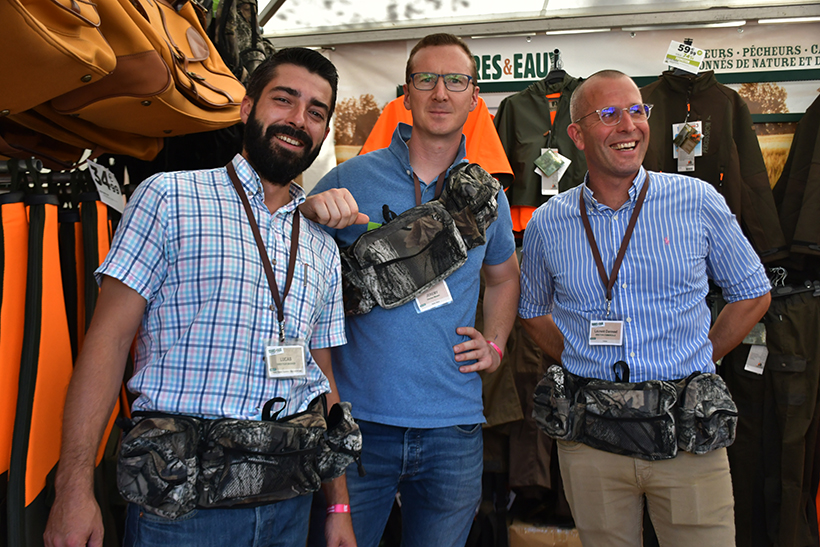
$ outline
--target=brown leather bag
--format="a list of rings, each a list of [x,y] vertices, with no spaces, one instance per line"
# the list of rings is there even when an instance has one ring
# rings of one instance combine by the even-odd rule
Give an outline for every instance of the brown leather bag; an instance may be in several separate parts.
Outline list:
[[[183,0],[175,3],[178,10],[165,0],[107,0],[98,4],[102,22],[100,27],[117,55],[117,66],[112,74],[92,84],[57,97],[49,103],[54,112],[75,117],[102,127],[152,137],[172,136],[218,129],[232,125],[240,121],[239,106],[244,95],[244,88],[225,65],[203,29],[192,4]]]
[[[0,61],[0,72],[4,75],[0,93],[0,116],[21,112],[59,95],[96,82],[113,71],[116,64],[115,54],[100,31],[100,17],[95,4],[87,0],[5,0],[0,3]]]

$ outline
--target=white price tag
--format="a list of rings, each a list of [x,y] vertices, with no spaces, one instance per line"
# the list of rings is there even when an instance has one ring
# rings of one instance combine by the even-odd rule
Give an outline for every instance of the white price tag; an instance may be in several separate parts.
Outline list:
[[[87,162],[89,172],[96,186],[102,202],[121,213],[125,210],[125,198],[122,192],[114,174],[107,168],[92,161]]]
[[[666,54],[665,64],[685,71],[697,75],[705,56],[705,50],[693,46],[674,41],[672,41]]]
[[[768,355],[768,348],[765,346],[753,345],[750,350],[744,369],[750,372],[761,375],[763,374],[764,369]]]
[[[541,177],[541,195],[557,195],[559,191],[558,183],[567,171],[572,161],[568,158],[560,154],[557,149],[552,149],[563,162],[553,174],[547,177],[542,170],[537,167],[533,171]],[[541,151],[543,155],[548,149],[543,147]]]

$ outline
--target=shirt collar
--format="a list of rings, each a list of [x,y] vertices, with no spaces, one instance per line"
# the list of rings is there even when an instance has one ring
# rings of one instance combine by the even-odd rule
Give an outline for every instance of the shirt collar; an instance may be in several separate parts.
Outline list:
[[[264,201],[264,193],[260,177],[246,159],[239,152],[232,161],[238,177],[249,199],[254,199],[257,195],[260,200]],[[289,193],[291,201],[282,208],[287,212],[291,212],[299,205],[305,201],[305,192],[297,183],[291,182],[289,189]]]
[[[390,148],[393,153],[401,162],[405,170],[409,174],[413,173],[410,165],[409,150],[407,143],[410,139],[412,134],[412,126],[402,122],[399,122],[394,132],[391,142]],[[447,174],[455,166],[466,161],[466,137],[462,134],[458,152],[454,161],[448,169]]]
[[[638,196],[645,183],[646,183],[647,173],[643,167],[641,166],[628,191],[629,195],[629,199],[627,201],[621,208],[627,206],[632,207],[636,202]],[[589,177],[589,172],[587,172],[584,178],[582,189],[586,202],[596,208],[604,207],[595,199],[593,191],[588,187]]]

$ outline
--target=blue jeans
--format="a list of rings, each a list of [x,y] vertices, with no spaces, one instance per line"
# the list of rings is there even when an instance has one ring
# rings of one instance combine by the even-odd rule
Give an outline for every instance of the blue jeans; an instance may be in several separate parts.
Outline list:
[[[129,503],[126,520],[124,547],[149,547],[163,546],[188,547],[304,547],[307,540],[311,495],[304,495],[284,501],[256,507],[219,508],[215,509],[196,509],[175,521],[144,512],[137,504]]]
[[[358,421],[363,437],[362,462],[367,474],[359,478],[355,464],[348,468],[347,479],[351,502],[351,514],[358,547],[377,547],[382,536],[397,491],[400,492],[402,523],[402,547],[464,547],[481,498],[481,480],[483,468],[483,444],[480,424],[429,429],[419,429],[389,426],[365,421]]]

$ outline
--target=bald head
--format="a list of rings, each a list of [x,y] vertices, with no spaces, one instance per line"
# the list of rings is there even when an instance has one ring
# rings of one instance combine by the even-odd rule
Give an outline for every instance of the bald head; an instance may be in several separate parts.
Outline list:
[[[603,70],[595,73],[585,80],[576,88],[571,97],[570,104],[570,116],[573,123],[583,116],[589,113],[590,106],[589,101],[590,92],[599,85],[605,85],[606,80],[610,81],[625,78],[630,79],[627,75],[622,72],[615,70]]]

